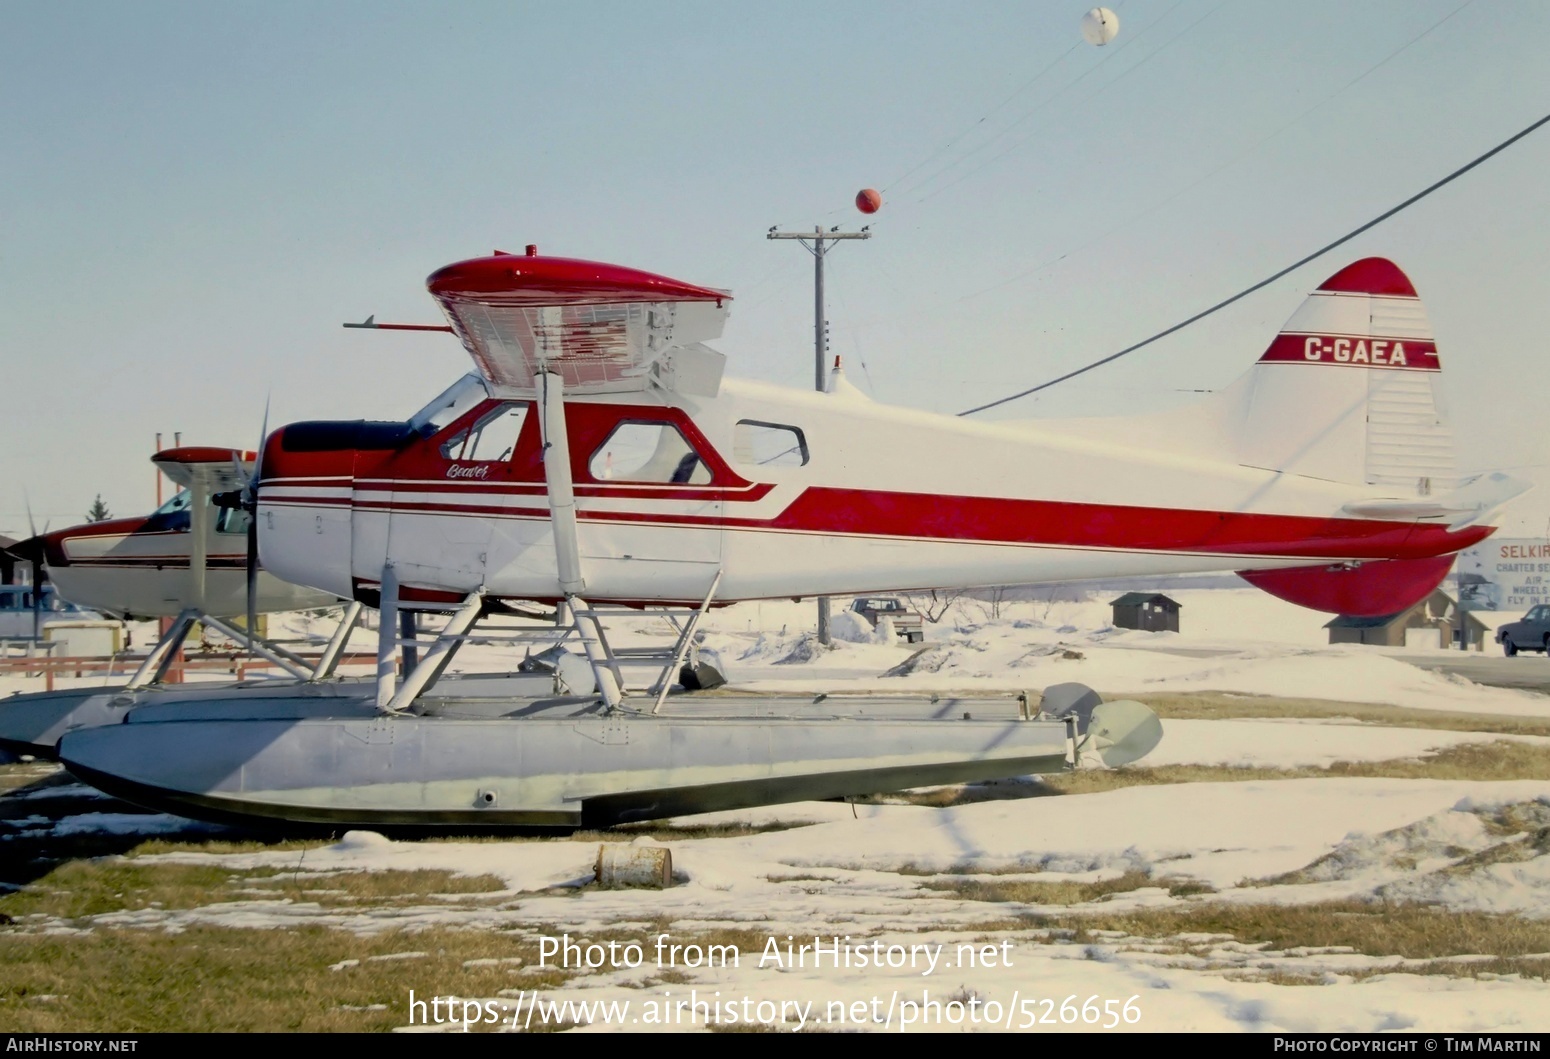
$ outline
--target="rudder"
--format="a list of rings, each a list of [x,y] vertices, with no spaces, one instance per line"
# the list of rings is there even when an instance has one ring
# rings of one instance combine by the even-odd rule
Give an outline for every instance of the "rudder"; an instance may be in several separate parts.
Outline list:
[[[1391,260],[1369,257],[1344,267],[1308,296],[1251,370],[1239,435],[1240,464],[1350,484],[1389,486],[1402,496],[1425,496],[1457,486],[1452,430],[1444,415],[1438,389],[1440,363],[1431,325],[1411,282]]]

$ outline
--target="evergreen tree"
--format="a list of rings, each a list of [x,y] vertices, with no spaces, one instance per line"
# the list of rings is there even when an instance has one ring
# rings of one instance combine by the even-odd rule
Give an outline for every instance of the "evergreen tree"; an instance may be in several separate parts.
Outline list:
[[[86,516],[87,521],[92,522],[99,522],[112,518],[111,513],[103,501],[100,494],[98,494]]]

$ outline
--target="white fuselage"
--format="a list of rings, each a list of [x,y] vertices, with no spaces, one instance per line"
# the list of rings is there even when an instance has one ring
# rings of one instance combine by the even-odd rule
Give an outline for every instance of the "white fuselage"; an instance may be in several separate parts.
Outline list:
[[[1341,505],[1374,493],[1370,488],[1245,466],[1229,458],[1095,436],[1089,424],[981,422],[877,404],[849,393],[817,393],[728,379],[712,399],[659,391],[573,397],[567,403],[582,571],[587,598],[629,601],[697,601],[721,570],[718,600],[874,592],[927,587],[1019,584],[1126,575],[1265,569],[1446,551],[1462,546],[1442,529],[1405,524],[1339,518]],[[267,471],[258,501],[263,564],[280,576],[343,596],[378,581],[390,560],[400,585],[530,599],[560,595],[549,505],[541,470],[513,468],[537,442],[536,423],[506,463],[411,458],[407,450],[372,470],[318,477]],[[588,473],[604,455],[594,442],[616,423],[675,415],[692,422],[711,451],[699,453],[705,465],[720,464],[711,480],[651,483],[598,478]],[[739,423],[795,428],[805,443],[807,462],[759,463],[739,440]],[[432,452],[456,427],[412,445]]]

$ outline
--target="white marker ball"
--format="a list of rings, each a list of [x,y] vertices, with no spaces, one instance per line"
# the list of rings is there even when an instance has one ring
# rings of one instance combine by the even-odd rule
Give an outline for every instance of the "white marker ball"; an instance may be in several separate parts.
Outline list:
[[[1091,10],[1084,15],[1081,21],[1081,32],[1087,42],[1096,46],[1103,46],[1110,42],[1117,34],[1119,22],[1114,12],[1106,8],[1098,7]]]

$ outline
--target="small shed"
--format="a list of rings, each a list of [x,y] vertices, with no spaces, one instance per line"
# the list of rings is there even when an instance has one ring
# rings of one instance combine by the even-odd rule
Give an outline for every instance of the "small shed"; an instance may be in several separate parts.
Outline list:
[[[1426,599],[1399,613],[1381,617],[1340,616],[1327,623],[1330,644],[1349,643],[1397,647],[1450,647],[1466,650],[1482,650],[1486,641],[1494,635],[1494,629],[1470,612],[1461,610],[1456,602],[1445,592],[1437,590]]]
[[[1132,592],[1112,601],[1113,623],[1115,627],[1150,631],[1179,631],[1179,612],[1182,605],[1163,594]]]

